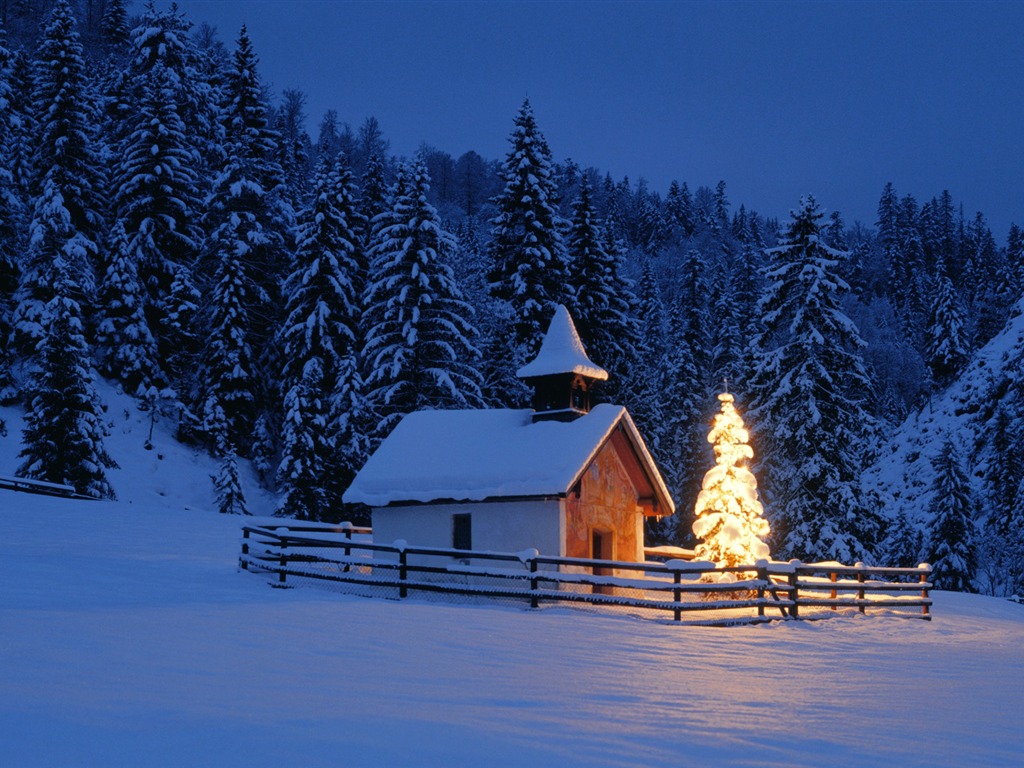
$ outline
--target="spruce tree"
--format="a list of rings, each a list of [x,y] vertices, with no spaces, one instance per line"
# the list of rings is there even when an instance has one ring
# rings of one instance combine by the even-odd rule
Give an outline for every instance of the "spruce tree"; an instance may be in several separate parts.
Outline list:
[[[283,449],[277,484],[286,492],[279,513],[304,519],[320,519],[333,507],[340,507],[340,495],[327,493],[327,479],[337,460],[332,416],[334,399],[344,369],[346,387],[358,386],[347,367],[356,357],[361,301],[353,281],[358,277],[361,250],[354,227],[358,217],[353,182],[343,155],[331,170],[321,163],[316,177],[310,207],[301,213],[296,250],[296,269],[286,282],[287,317],[280,336],[285,364],[282,377],[285,417],[282,427]],[[354,477],[354,467],[346,466],[343,470]]]
[[[278,485],[285,492],[277,514],[304,520],[324,520],[332,508],[327,492],[328,462],[334,446],[328,431],[329,391],[326,386],[320,357],[307,358],[299,379],[288,390],[284,400],[283,447],[283,458],[278,470]]]
[[[13,141],[21,118],[13,112],[15,94],[11,82],[11,74],[14,58],[7,48],[3,30],[0,28],[0,403],[13,396],[13,380],[11,372],[11,351],[7,342],[12,329],[11,316],[13,309],[13,298],[18,285],[20,269],[19,262],[24,245],[25,209],[17,188],[11,162]]]
[[[381,416],[374,433],[380,438],[386,435],[402,415],[423,408],[478,407],[482,398],[476,361],[479,356],[472,339],[478,334],[471,321],[472,309],[464,302],[449,264],[456,246],[450,234],[441,228],[435,209],[427,201],[429,181],[424,163],[419,158],[405,170],[405,190],[395,198],[393,211],[387,215],[388,225],[380,230],[370,253],[371,267],[365,302],[368,328],[364,353],[369,364],[367,384],[373,406]]]
[[[766,288],[760,303],[763,328],[756,340],[756,367],[752,384],[757,407],[750,414],[761,442],[762,478],[776,536],[775,550],[786,556],[851,561],[864,559],[876,546],[880,527],[878,514],[860,488],[860,475],[875,439],[874,422],[865,406],[871,383],[860,351],[864,344],[853,321],[842,312],[839,300],[848,287],[838,275],[839,261],[846,255],[823,244],[818,223],[823,217],[814,198],[808,196],[793,215],[781,244],[768,252],[772,260],[766,271]]]
[[[221,404],[225,415],[227,440],[245,456],[252,444],[251,428],[259,412],[268,405],[268,395],[276,390],[276,374],[282,366],[273,358],[275,348],[271,341],[279,326],[281,282],[290,257],[284,241],[294,215],[284,195],[284,174],[276,160],[277,135],[269,126],[252,43],[243,26],[225,86],[228,102],[224,116],[228,141],[226,163],[215,179],[208,202],[207,224],[212,231],[207,244],[206,263],[214,265],[213,290],[208,317],[206,380],[202,382],[203,412],[209,414],[211,405]]]
[[[927,360],[934,381],[940,386],[948,385],[959,373],[967,362],[970,348],[962,305],[950,278],[941,270],[935,284],[927,336]]]
[[[187,34],[189,26],[174,9],[165,13],[149,7],[141,26],[131,31],[132,55],[122,98],[125,113],[116,120],[120,135],[116,153],[120,159],[112,171],[112,188],[116,220],[125,232],[123,252],[112,257],[124,261],[131,260],[145,290],[141,298],[147,333],[155,340],[157,353],[152,365],[155,383],[179,382],[188,372],[178,364],[184,354],[192,351],[197,330],[189,325],[194,314],[184,307],[196,293],[190,269],[198,254],[201,187],[200,176],[214,124],[215,111],[210,94],[198,81],[198,54]],[[121,376],[115,368],[110,374]]]
[[[491,266],[489,277],[493,296],[511,304],[514,321],[513,362],[516,366],[535,354],[556,304],[572,304],[568,289],[567,256],[561,233],[562,222],[558,212],[550,149],[539,130],[530,104],[526,99],[517,115],[513,132],[510,138],[511,148],[503,165],[504,191],[494,200],[499,212],[492,222]]]
[[[74,487],[77,493],[98,498],[114,498],[114,492],[106,476],[106,470],[117,466],[103,446],[103,428],[98,400],[93,388],[88,348],[84,337],[82,309],[77,297],[80,293],[67,266],[58,255],[47,274],[54,294],[42,312],[42,335],[37,352],[38,365],[29,385],[21,457],[23,462],[18,471],[20,475]]]
[[[608,250],[591,199],[592,188],[585,173],[582,178],[579,197],[574,207],[574,215],[568,241],[568,252],[573,300],[570,309],[580,336],[591,357],[619,378],[626,373],[631,353],[637,342],[639,329],[632,315],[632,304],[635,300],[631,293],[631,283],[622,275],[617,249]]]
[[[90,98],[82,47],[68,0],[58,0],[45,27],[34,61],[34,116],[36,136],[35,175],[32,185],[33,206],[29,245],[20,278],[13,321],[15,341],[23,352],[31,353],[43,335],[42,316],[46,305],[54,294],[48,278],[51,264],[62,257],[71,280],[88,299],[94,290],[101,219],[99,166],[94,147],[95,115],[89,110]]]
[[[932,567],[932,581],[937,588],[955,591],[973,591],[972,584],[976,567],[975,525],[973,518],[975,505],[967,476],[963,469],[958,451],[952,440],[948,438],[944,441],[940,454],[931,461],[937,476],[932,487],[933,497],[931,507],[932,519],[928,529],[926,559]]]
[[[130,247],[122,222],[117,222],[110,236],[112,259],[101,281],[99,294],[102,318],[96,329],[97,348],[102,360],[102,372],[121,380],[130,394],[141,394],[163,382],[159,367],[157,348],[144,313],[144,289],[139,279],[138,264]]]

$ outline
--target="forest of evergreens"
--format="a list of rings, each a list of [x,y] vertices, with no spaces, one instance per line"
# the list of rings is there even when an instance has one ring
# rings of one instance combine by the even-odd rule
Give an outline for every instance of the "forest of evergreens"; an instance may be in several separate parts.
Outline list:
[[[7,0],[0,7],[6,35],[0,42],[0,385],[3,401],[26,407],[22,475],[74,485],[82,494],[112,496],[93,372],[117,382],[146,409],[176,422],[178,437],[222,457],[215,495],[222,512],[245,512],[237,459],[246,458],[281,500],[280,514],[309,519],[360,518],[366,511],[343,508],[340,495],[373,448],[404,414],[420,408],[522,407],[527,395],[514,373],[535,350],[557,303],[569,307],[590,356],[612,374],[598,397],[627,405],[662,469],[681,511],[648,534],[688,545],[694,500],[711,459],[706,427],[723,388],[734,394],[754,435],[755,466],[777,557],[946,563],[946,584],[968,587],[979,558],[1005,558],[1008,590],[1021,583],[1024,494],[1017,446],[1024,435],[1024,395],[1005,398],[1000,449],[981,499],[957,496],[967,483],[954,446],[943,452],[941,497],[961,500],[916,537],[889,523],[883,499],[859,480],[891,429],[959,375],[973,353],[998,333],[1024,291],[1024,237],[1016,225],[998,241],[981,212],[966,211],[946,190],[920,201],[882,179],[875,226],[850,225],[809,196],[794,202],[791,217],[779,221],[729,199],[727,183],[691,188],[682,178],[664,191],[553,157],[529,102],[510,106],[509,154],[495,159],[423,146],[413,159],[393,156],[384,130],[372,116],[352,126],[343,114],[307,115],[301,90],[270,93],[260,81],[258,54],[244,29],[229,43],[176,10],[130,9],[124,0]]]

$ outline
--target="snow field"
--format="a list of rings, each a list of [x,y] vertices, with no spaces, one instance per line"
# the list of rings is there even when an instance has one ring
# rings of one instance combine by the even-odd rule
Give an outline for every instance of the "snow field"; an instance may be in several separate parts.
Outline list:
[[[994,598],[936,592],[933,622],[854,616],[830,621],[729,628],[674,627],[609,613],[550,607],[454,606],[432,602],[364,599],[313,588],[272,589],[261,576],[237,570],[242,519],[212,513],[212,460],[170,440],[166,421],[156,424],[153,452],[141,448],[149,424],[128,399],[102,388],[110,434],[106,445],[121,467],[110,474],[119,502],[74,501],[0,491],[0,732],[4,766],[244,766],[273,763],[309,766],[680,766],[716,764],[735,766],[1014,765],[1024,745],[1018,717],[1024,700],[1024,607]],[[1,409],[10,435],[0,440],[0,474],[14,473],[20,422],[15,409]],[[266,515],[274,506],[247,478],[246,492],[253,510]]]

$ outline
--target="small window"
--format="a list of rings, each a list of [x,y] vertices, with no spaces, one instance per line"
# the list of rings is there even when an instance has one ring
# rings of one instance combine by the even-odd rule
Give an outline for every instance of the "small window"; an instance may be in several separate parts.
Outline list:
[[[467,513],[453,515],[453,540],[452,548],[462,550],[472,550],[472,535],[471,514]]]

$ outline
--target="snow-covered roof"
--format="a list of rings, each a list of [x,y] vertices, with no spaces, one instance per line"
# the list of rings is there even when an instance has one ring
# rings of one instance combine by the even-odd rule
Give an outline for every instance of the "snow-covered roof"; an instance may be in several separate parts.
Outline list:
[[[517,375],[520,379],[566,373],[574,373],[600,380],[608,380],[608,372],[589,359],[570,315],[565,305],[558,305],[536,358],[518,370]]]
[[[362,503],[377,507],[401,502],[476,501],[490,498],[552,496],[568,493],[615,428],[621,424],[657,496],[662,515],[672,513],[672,503],[664,483],[625,408],[601,403],[587,414],[569,422],[532,420],[533,411],[497,409],[489,410],[421,411],[406,415],[359,472],[343,498],[348,503]]]

